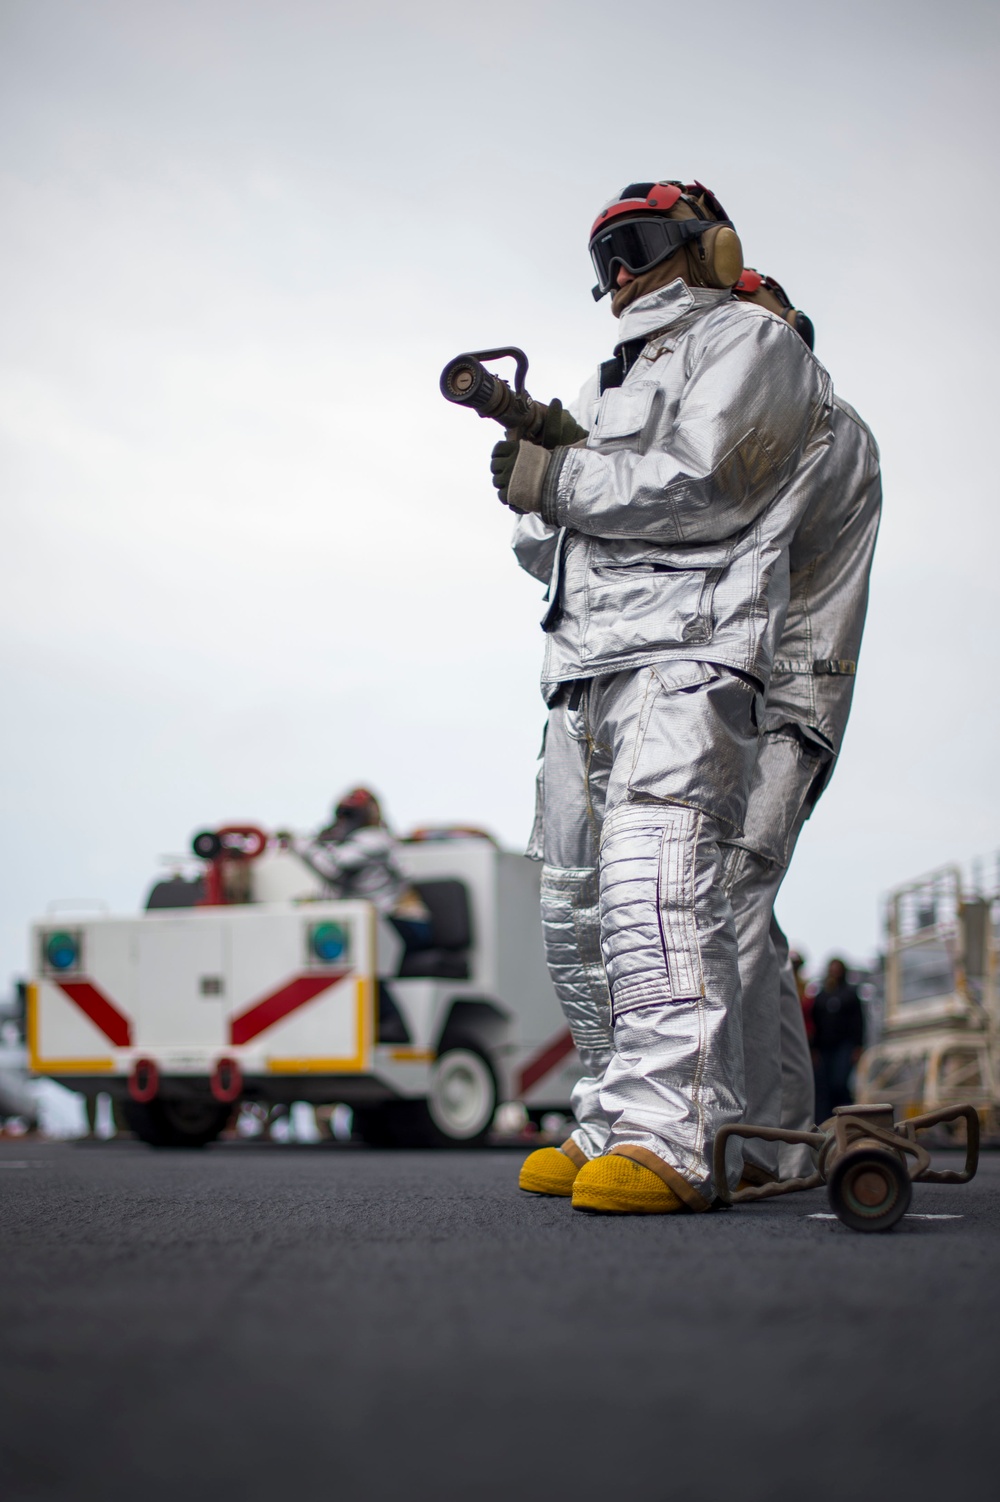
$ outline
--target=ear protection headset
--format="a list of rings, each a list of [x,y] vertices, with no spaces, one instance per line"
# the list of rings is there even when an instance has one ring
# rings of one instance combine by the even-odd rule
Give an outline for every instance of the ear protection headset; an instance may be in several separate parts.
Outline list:
[[[734,286],[743,270],[743,254],[741,242],[734,228],[727,224],[714,224],[704,232],[689,249],[689,257],[696,263],[705,286],[718,289],[726,289]]]
[[[752,268],[745,268],[735,287],[735,295],[741,300],[755,303],[785,319],[802,338],[810,350],[814,350],[815,334],[812,320],[803,312],[794,308],[785,290],[775,279],[763,275]]]
[[[618,267],[637,276],[649,270],[686,245],[693,271],[700,285],[726,289],[736,284],[743,267],[740,239],[714,194],[698,182],[687,185],[672,181],[631,184],[602,210],[591,230],[590,251],[599,280],[592,293],[597,301],[613,288]]]
[[[713,192],[696,180],[685,188],[680,201],[702,218],[710,217],[710,224],[690,251],[692,261],[696,263],[706,286],[719,289],[733,288],[743,270],[743,251],[739,237],[725,210]]]

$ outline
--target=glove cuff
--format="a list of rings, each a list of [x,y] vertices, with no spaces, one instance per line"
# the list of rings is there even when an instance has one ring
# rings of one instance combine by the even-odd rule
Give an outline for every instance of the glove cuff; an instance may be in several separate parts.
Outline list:
[[[552,456],[547,450],[529,442],[522,440],[519,445],[516,459],[507,491],[506,502],[511,508],[522,513],[539,512],[548,467]]]
[[[562,522],[558,514],[558,490],[562,472],[572,449],[586,447],[585,440],[580,440],[573,444],[559,447],[552,452],[541,490],[539,510],[543,521],[554,527],[560,527]]]

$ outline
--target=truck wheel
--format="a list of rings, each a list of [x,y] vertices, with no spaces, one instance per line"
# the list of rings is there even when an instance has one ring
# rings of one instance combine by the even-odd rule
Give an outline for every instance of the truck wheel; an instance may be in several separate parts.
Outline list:
[[[431,1072],[431,1084],[425,1108],[437,1145],[466,1146],[480,1145],[486,1140],[498,1103],[498,1090],[495,1076],[487,1056],[473,1044],[450,1048],[440,1055]]]
[[[430,1089],[427,1100],[397,1101],[354,1111],[356,1129],[364,1142],[371,1146],[409,1148],[477,1147],[485,1143],[498,1103],[498,1092],[495,1075],[488,1058],[476,1044],[464,1043],[448,1049],[440,1055],[432,1069]]]
[[[141,1104],[129,1100],[120,1107],[126,1123],[139,1139],[155,1147],[199,1148],[217,1139],[225,1127],[233,1110],[232,1106],[211,1101],[175,1101],[157,1099]]]

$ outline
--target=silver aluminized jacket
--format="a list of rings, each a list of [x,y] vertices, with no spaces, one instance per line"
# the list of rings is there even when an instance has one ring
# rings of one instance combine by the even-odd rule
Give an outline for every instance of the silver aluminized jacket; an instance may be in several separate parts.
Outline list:
[[[676,282],[636,302],[620,321],[622,342],[649,336],[620,389],[585,393],[577,415],[590,429],[586,447],[558,451],[545,480],[542,517],[518,522],[514,546],[522,566],[550,581],[544,690],[552,707],[540,780],[543,923],[552,977],[587,1071],[574,1094],[578,1146],[590,1157],[612,1146],[642,1151],[693,1209],[710,1202],[710,1151],[716,1130],[744,1113],[736,928],[721,878],[722,841],[740,834],[756,753],[761,700],[788,599],[788,547],[809,498],[794,482],[832,441],[830,380],[789,326],[758,308]]]
[[[827,741],[834,755],[838,754],[850,712],[856,667],[867,609],[870,572],[881,512],[881,482],[878,450],[873,435],[852,407],[837,397],[833,412],[834,445],[823,461],[819,484],[813,488],[811,503],[795,533],[790,550],[790,598],[768,694],[766,726],[793,723],[812,730]]]
[[[586,447],[561,450],[547,475],[542,516],[524,516],[515,529],[514,550],[523,567],[549,584],[549,603],[543,622],[548,638],[542,677],[545,687],[673,657],[721,663],[766,682],[787,591],[788,541],[798,517],[785,503],[774,504],[805,462],[830,441],[830,379],[789,325],[754,305],[738,302],[725,292],[691,288],[677,280],[632,304],[620,321],[620,341],[651,338],[620,386],[599,394],[596,380],[586,386],[574,411],[589,433]]]
[[[812,1068],[786,942],[773,916],[773,905],[800,831],[830,777],[848,720],[867,606],[869,578],[881,511],[881,485],[877,447],[871,433],[852,408],[837,399],[833,415],[834,443],[821,458],[814,477],[805,472],[798,483],[809,484],[811,503],[792,541],[789,605],[765,705],[762,734],[742,836],[724,850],[724,880],[733,905],[739,943],[748,1119],[758,1124],[809,1129],[814,1113]],[[771,1174],[778,1168],[778,1155],[767,1144],[747,1142],[745,1156]],[[782,1172],[803,1169],[803,1153],[781,1149]]]

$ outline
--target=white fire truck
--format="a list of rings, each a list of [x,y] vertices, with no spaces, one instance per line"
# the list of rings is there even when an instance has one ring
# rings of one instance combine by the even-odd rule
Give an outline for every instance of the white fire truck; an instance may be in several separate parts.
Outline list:
[[[857,1093],[861,1102],[891,1101],[899,1116],[912,1116],[961,1102],[976,1104],[985,1133],[994,1138],[1000,1128],[1000,859],[994,876],[984,876],[983,864],[978,862],[971,881],[964,881],[958,866],[947,866],[891,891],[887,902],[884,1023],[882,1037],[863,1054],[858,1066]]]
[[[376,1145],[474,1145],[485,1141],[499,1101],[519,1101],[532,1111],[565,1110],[580,1066],[544,965],[538,910],[538,866],[476,831],[422,831],[401,845],[403,869],[433,916],[433,947],[413,954],[367,902],[332,900],[322,880],[286,843],[242,825],[199,834],[194,848],[203,861],[198,875],[177,875],[155,885],[140,916],[63,918],[34,925],[27,1025],[31,1069],[93,1099],[107,1091],[136,1135],[157,1146],[200,1146],[219,1136],[239,1103],[347,1103],[361,1137]]]

